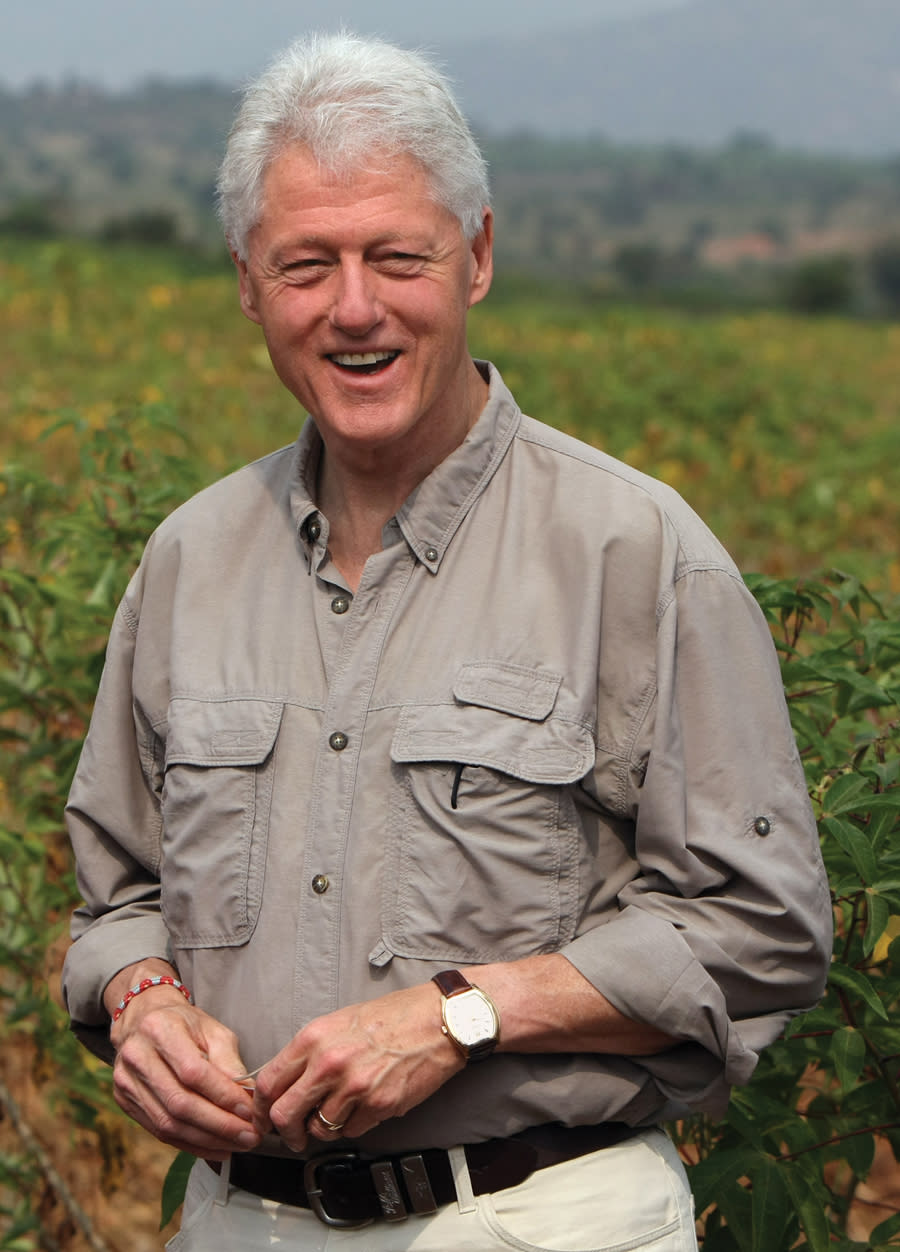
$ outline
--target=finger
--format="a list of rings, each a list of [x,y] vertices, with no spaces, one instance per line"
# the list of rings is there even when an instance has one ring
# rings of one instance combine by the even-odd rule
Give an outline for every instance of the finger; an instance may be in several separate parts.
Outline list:
[[[225,1071],[211,1060],[205,1063],[192,1061],[174,1065],[173,1069],[180,1084],[187,1089],[195,1092],[217,1107],[227,1111],[248,1124],[253,1121],[253,1089],[235,1081],[233,1074],[236,1070],[233,1061]]]
[[[116,1093],[116,1100],[125,1112],[163,1143],[208,1159],[224,1159],[233,1152],[249,1150],[259,1145],[261,1138],[246,1122],[237,1121],[231,1125],[223,1123],[216,1118],[216,1110],[210,1108],[208,1117],[200,1108],[180,1114],[174,1113],[167,1102],[148,1089],[125,1095],[120,1088]]]
[[[340,1134],[340,1138],[347,1139],[356,1139],[374,1129],[381,1124],[384,1119],[375,1115],[363,1106],[357,1106],[347,1118]]]
[[[309,1133],[318,1139],[328,1142],[342,1137],[350,1115],[350,1111],[339,1115],[330,1111],[327,1114],[321,1105],[317,1105],[312,1112],[307,1120],[306,1128]]]
[[[158,1090],[168,1105],[173,1099],[178,1108],[184,1103],[188,1115],[201,1116],[206,1120],[220,1112],[229,1115],[229,1119],[239,1119],[244,1130],[253,1118],[252,1094],[234,1082],[232,1078],[200,1053],[160,1058],[161,1064],[142,1075],[147,1085]],[[183,1100],[180,1092],[188,1099]]]
[[[247,1094],[199,1057],[198,1063],[213,1071],[212,1089],[223,1088],[226,1094],[225,1100],[211,1099],[196,1088],[197,1083],[187,1065],[189,1086],[175,1069],[147,1047],[131,1046],[118,1057],[114,1074],[114,1088],[117,1101],[126,1112],[163,1142],[186,1146],[199,1155],[208,1150],[226,1153],[231,1150],[246,1150],[259,1144],[260,1136],[251,1124],[252,1110]],[[243,1104],[235,1113],[227,1102],[236,1092]]]
[[[186,1012],[182,1010],[148,1015],[142,1023],[142,1030],[125,1041],[119,1053],[123,1060],[135,1064],[145,1083],[151,1087],[161,1083],[168,1087],[166,1070],[171,1071],[180,1087],[196,1093],[214,1105],[247,1122],[252,1120],[252,1095],[234,1082],[231,1076],[244,1068],[233,1033],[201,1011],[193,1008]],[[155,1082],[153,1075],[156,1063],[165,1068],[157,1070]]]
[[[284,1121],[302,1123],[314,1105],[316,1096],[324,1092],[304,1093],[299,1101],[294,1086],[303,1076],[307,1067],[306,1056],[290,1059],[283,1051],[257,1071],[253,1093],[253,1125],[262,1135],[275,1129],[282,1134],[284,1122],[276,1126],[271,1116],[272,1106],[290,1097],[282,1110]],[[305,1146],[305,1135],[300,1149]],[[293,1142],[286,1140],[293,1147]]]

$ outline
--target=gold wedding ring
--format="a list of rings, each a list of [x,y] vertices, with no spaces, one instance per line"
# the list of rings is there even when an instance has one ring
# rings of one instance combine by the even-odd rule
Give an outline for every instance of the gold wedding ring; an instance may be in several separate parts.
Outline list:
[[[314,1114],[323,1127],[328,1131],[332,1133],[336,1133],[342,1130],[345,1124],[344,1122],[338,1123],[333,1122],[326,1118],[317,1105],[314,1110]]]

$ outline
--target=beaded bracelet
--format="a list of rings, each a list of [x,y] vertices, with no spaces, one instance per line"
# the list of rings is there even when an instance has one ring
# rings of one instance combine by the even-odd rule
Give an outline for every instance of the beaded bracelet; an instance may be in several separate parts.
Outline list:
[[[187,987],[177,979],[171,976],[165,975],[142,979],[139,983],[126,992],[122,1000],[112,1013],[112,1021],[116,1022],[120,1017],[129,1003],[138,995],[149,988],[162,985],[171,986],[183,995],[189,1003],[193,1003],[191,994]]]

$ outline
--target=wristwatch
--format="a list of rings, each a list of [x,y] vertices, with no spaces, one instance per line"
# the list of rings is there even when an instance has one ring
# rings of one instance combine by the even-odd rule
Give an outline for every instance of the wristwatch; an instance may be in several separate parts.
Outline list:
[[[491,999],[480,989],[470,984],[458,970],[447,970],[434,975],[433,980],[442,992],[442,1031],[454,1044],[467,1060],[481,1060],[490,1055],[498,1042],[500,1025],[497,1011]]]

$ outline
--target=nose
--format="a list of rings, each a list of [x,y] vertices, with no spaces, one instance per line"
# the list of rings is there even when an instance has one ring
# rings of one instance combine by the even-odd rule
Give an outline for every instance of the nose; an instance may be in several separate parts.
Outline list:
[[[355,337],[362,337],[379,324],[383,317],[383,309],[375,291],[377,278],[362,260],[343,258],[337,276],[336,288],[329,320],[333,327]]]

